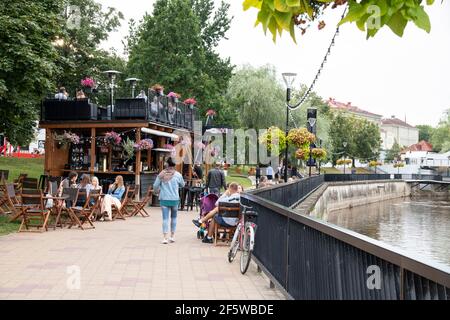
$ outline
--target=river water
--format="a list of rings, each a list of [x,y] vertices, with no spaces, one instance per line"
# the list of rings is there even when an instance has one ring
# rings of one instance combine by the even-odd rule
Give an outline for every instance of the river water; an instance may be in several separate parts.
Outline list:
[[[335,211],[329,214],[326,221],[381,241],[402,249],[413,254],[445,264],[450,266],[450,201],[435,201],[428,199],[413,199],[405,198],[370,204],[370,205]]]

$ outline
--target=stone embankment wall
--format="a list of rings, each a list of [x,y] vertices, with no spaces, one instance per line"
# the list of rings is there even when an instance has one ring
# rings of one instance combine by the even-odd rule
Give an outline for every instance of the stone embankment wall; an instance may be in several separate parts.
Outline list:
[[[308,204],[301,205],[297,208],[301,213],[311,215],[311,216],[326,220],[328,213],[338,210],[380,202],[393,199],[411,196],[411,187],[405,182],[401,181],[383,180],[383,181],[331,183],[316,191],[312,196]]]

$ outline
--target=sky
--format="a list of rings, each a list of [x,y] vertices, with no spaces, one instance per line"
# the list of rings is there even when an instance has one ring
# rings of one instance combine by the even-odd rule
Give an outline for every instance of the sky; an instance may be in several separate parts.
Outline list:
[[[431,30],[429,34],[409,23],[402,38],[398,37],[387,27],[381,29],[375,37],[367,40],[364,32],[359,31],[355,24],[344,24],[341,28],[326,64],[314,89],[319,95],[326,99],[332,97],[341,102],[349,102],[365,110],[388,117],[395,116],[413,125],[426,124],[436,126],[444,111],[450,108],[450,5],[450,1],[436,1],[434,5],[426,8],[431,20]],[[275,66],[281,79],[281,72],[292,72],[297,73],[296,87],[301,83],[309,85],[313,79],[329,45],[342,12],[342,8],[335,9],[324,17],[327,27],[320,31],[314,26],[302,36],[298,33],[296,45],[286,33],[274,44],[270,34],[264,35],[261,26],[254,27],[257,11],[252,9],[244,12],[242,8],[242,0],[224,0],[231,4],[230,13],[233,17],[231,28],[227,34],[228,40],[223,40],[217,49],[222,57],[230,57],[232,63],[238,67],[245,64],[256,66],[271,64]],[[155,0],[98,0],[105,7],[115,7],[126,16],[121,26],[102,46],[107,49],[112,47],[123,53],[122,39],[127,35],[129,18],[139,20],[146,12],[151,13]]]

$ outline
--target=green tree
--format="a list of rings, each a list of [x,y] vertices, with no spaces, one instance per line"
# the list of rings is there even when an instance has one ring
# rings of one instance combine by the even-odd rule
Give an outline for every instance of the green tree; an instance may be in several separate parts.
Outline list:
[[[391,148],[386,153],[385,161],[393,161],[397,159],[401,151],[401,147],[397,141],[396,138]]]
[[[348,10],[346,16],[338,23],[354,22],[361,31],[367,31],[367,38],[372,37],[383,27],[387,26],[397,35],[401,37],[407,24],[412,21],[417,27],[422,29],[429,33],[431,28],[429,17],[425,10],[424,4],[432,5],[435,0],[347,0],[244,0],[243,5],[244,11],[252,7],[258,10],[256,24],[261,24],[265,33],[269,30],[275,42],[278,33],[280,37],[283,31],[289,32],[294,41],[296,41],[295,32],[297,26],[303,34],[310,25],[317,25],[321,30],[325,25],[322,16],[332,8],[343,5],[347,6]]]
[[[69,23],[62,24],[62,32],[59,38],[56,42],[56,47],[59,53],[59,57],[57,64],[61,71],[56,79],[55,84],[59,86],[65,86],[70,93],[74,93],[76,88],[80,88],[80,80],[87,76],[92,77],[99,83],[105,83],[107,80],[102,71],[109,70],[115,68],[122,72],[125,72],[125,62],[114,51],[110,52],[99,48],[101,42],[107,40],[110,33],[120,26],[120,22],[123,18],[123,14],[115,9],[110,7],[103,9],[101,4],[93,0],[71,0],[65,2],[69,5],[67,10],[73,9],[73,13],[66,13],[69,18]],[[70,19],[74,19],[74,23],[70,23]]]
[[[284,127],[285,119],[285,93],[280,83],[277,81],[275,67],[268,65],[257,68],[247,65],[237,71],[232,77],[229,84],[226,96],[226,100],[228,100],[230,113],[234,113],[237,120],[234,127],[243,128],[266,128],[273,126]]]
[[[53,88],[53,82],[59,71],[55,62],[58,58],[58,53],[52,43],[61,32],[62,18],[60,14],[63,9],[62,2],[57,0],[28,1],[24,0],[16,0],[11,2],[1,1],[0,6],[0,109],[2,117],[0,121],[0,130],[13,144],[24,145],[28,143],[34,133],[40,102],[44,95]]]
[[[355,160],[358,159],[364,161],[375,159],[379,156],[379,152],[381,144],[381,139],[379,127],[374,123],[367,120],[349,116],[341,112],[337,112],[332,117],[329,133],[330,144],[332,147],[332,151],[331,158],[334,165],[338,159],[344,157],[348,157],[352,159],[353,166],[355,166]]]
[[[422,140],[429,142],[431,141],[431,139],[434,129],[432,126],[428,125],[418,125],[415,127],[419,129],[419,141],[423,141]]]
[[[444,116],[440,122],[438,126],[433,132],[431,142],[435,151],[440,152],[445,152],[450,151],[450,109],[446,111]]]
[[[143,79],[143,83],[149,85],[160,83],[167,88],[180,93],[185,97],[195,97],[201,109],[201,114],[204,115],[207,109],[215,109],[219,115],[224,102],[222,96],[226,90],[233,68],[230,63],[229,59],[223,59],[214,51],[219,41],[224,38],[230,26],[231,19],[228,15],[229,5],[222,3],[216,11],[214,11],[214,0],[158,0],[154,6],[153,13],[144,17],[139,26],[130,26],[131,33],[126,41],[130,53],[128,67],[129,73]]]

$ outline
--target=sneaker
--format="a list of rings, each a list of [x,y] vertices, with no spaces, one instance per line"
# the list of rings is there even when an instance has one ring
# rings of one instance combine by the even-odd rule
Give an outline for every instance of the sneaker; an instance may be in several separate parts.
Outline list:
[[[193,222],[193,223],[196,227],[200,228],[201,226],[201,222],[195,219],[191,221]]]
[[[205,243],[213,243],[213,238],[208,238],[207,236],[203,238],[202,242]]]
[[[168,240],[166,239],[164,239],[160,242],[163,244],[168,244]]]
[[[169,240],[170,243],[174,243],[175,242],[175,238],[174,237],[170,237]]]

